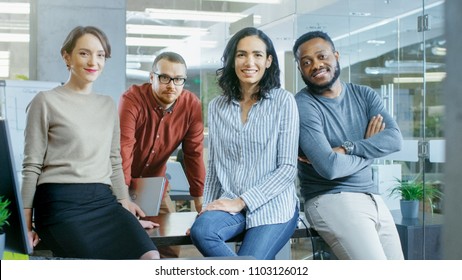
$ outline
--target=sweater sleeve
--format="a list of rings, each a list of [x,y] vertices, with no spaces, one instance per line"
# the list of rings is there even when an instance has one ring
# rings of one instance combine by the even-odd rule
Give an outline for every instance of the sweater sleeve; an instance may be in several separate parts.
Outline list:
[[[373,160],[354,155],[345,155],[340,153],[334,152],[330,143],[324,132],[325,126],[328,125],[322,117],[322,113],[310,100],[304,92],[297,94],[297,102],[300,115],[300,136],[299,143],[301,151],[308,159],[311,163],[313,167],[319,175],[326,179],[331,180],[351,175],[361,170],[373,162]]]
[[[112,141],[111,146],[111,151],[110,158],[111,156],[112,173],[111,177],[112,187],[113,191],[116,196],[118,200],[125,199],[129,198],[128,192],[128,188],[125,183],[123,170],[122,165],[122,161],[120,147],[120,133],[119,118],[114,104],[114,125]]]
[[[379,158],[400,150],[402,145],[402,135],[396,122],[390,114],[386,110],[378,94],[369,87],[364,87],[367,93],[366,95],[368,109],[367,112],[369,112],[368,118],[369,120],[374,116],[380,115],[383,116],[383,121],[385,125],[385,129],[369,138],[365,139],[361,139],[354,141],[354,147],[353,154],[362,157],[372,159]]]
[[[24,207],[25,208],[33,208],[33,201],[39,176],[41,174],[46,151],[48,138],[47,136],[49,125],[47,114],[47,108],[44,94],[39,93],[31,101],[26,110],[26,125],[24,134],[25,138],[24,153],[24,158],[22,168],[22,182],[21,191]]]

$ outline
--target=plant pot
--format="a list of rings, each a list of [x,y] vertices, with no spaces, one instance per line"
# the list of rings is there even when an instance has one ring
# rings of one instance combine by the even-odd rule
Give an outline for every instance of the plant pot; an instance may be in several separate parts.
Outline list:
[[[400,200],[400,206],[401,210],[402,218],[407,219],[416,219],[418,218],[419,208],[419,201],[417,200]]]

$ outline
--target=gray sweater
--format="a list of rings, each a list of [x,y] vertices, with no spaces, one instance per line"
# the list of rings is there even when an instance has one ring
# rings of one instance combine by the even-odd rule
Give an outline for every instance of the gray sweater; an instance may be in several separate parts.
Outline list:
[[[52,90],[38,93],[30,103],[27,112],[27,122],[25,132],[25,142],[23,168],[22,173],[23,177],[21,190],[25,208],[31,208],[37,185],[45,183],[100,183],[111,185],[114,193],[118,199],[128,199],[128,189],[125,184],[120,153],[120,133],[117,109],[111,97],[97,94],[81,94],[70,91],[61,86]]]
[[[339,97],[331,99],[310,93],[305,88],[296,94],[296,100],[300,115],[300,127],[299,154],[307,157],[312,164],[298,162],[298,169],[302,195],[306,201],[320,194],[344,192],[356,192],[373,193],[376,189],[373,183],[371,165],[375,159],[400,150],[402,143],[402,136],[397,124],[385,109],[381,99],[375,91],[369,87],[348,83],[342,83],[342,91]],[[364,136],[370,119],[380,113],[384,117],[385,130],[367,139]],[[354,148],[351,155],[346,155],[334,152],[332,148],[341,146],[347,140],[354,142]]]

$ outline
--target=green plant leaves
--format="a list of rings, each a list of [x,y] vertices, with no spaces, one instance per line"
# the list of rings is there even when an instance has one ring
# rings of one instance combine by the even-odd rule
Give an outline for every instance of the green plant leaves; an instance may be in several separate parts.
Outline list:
[[[3,232],[3,228],[5,225],[9,225],[8,220],[7,220],[9,217],[11,213],[8,208],[10,201],[7,199],[4,200],[3,196],[0,196],[0,232]]]

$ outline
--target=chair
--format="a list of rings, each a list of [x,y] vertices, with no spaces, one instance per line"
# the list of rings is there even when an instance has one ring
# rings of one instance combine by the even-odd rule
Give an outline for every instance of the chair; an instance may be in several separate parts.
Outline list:
[[[297,189],[297,195],[300,201],[300,207],[299,218],[298,222],[297,229],[304,228],[306,231],[306,236],[310,238],[312,249],[312,254],[306,256],[302,258],[304,259],[323,260],[336,259],[330,248],[324,241],[322,238],[314,228],[312,228],[306,218],[304,211],[304,200],[302,196],[301,197],[299,182],[298,177],[296,181]]]
[[[304,212],[300,212],[298,222],[297,228],[299,229],[303,227],[306,231],[306,236],[310,238],[312,249],[312,254],[304,257],[301,259],[326,260],[333,259],[333,254],[328,246],[321,237],[316,230],[311,227],[306,219]]]

